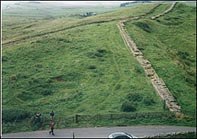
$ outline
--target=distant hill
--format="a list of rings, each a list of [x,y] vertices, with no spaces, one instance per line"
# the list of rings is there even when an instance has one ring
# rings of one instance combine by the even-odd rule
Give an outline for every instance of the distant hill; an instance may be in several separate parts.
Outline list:
[[[124,7],[131,6],[144,3],[151,3],[153,1],[135,1],[131,2],[128,2],[122,3],[121,2],[120,7]]]

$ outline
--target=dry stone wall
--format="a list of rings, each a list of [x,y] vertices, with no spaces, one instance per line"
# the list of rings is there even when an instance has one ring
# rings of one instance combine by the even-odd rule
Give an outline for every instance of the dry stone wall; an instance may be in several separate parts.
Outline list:
[[[173,11],[173,9],[175,6],[177,2],[174,2],[169,9],[168,9],[162,13],[155,16],[152,16],[151,19],[153,19],[153,20],[158,18],[164,15],[165,14],[169,13],[172,9]]]
[[[119,22],[118,27],[120,31],[120,33],[125,43],[129,49],[130,51],[136,58],[143,68],[146,74],[151,81],[152,84],[158,94],[161,98],[163,100],[165,100],[166,105],[169,109],[169,110],[173,112],[180,113],[181,109],[181,108],[177,103],[175,99],[167,87],[162,79],[160,78],[159,77],[156,72],[153,68],[150,62],[144,57],[142,52],[138,49],[135,43],[130,37],[127,33],[124,28],[124,22],[127,20],[123,20]],[[162,14],[164,14],[172,10],[176,3],[173,3],[171,7]]]

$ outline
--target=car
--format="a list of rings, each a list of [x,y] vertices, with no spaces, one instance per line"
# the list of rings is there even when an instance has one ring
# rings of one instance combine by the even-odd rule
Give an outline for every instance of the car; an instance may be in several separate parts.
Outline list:
[[[113,132],[115,133],[111,133],[108,137],[109,138],[126,138],[124,139],[129,138],[127,139],[132,138],[139,138],[135,136],[124,132]]]

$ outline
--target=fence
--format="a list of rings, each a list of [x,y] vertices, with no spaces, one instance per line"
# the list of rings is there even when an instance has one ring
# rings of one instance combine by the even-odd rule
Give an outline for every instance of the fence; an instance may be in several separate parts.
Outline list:
[[[78,127],[89,126],[110,126],[108,125],[115,126],[134,125],[142,123],[143,124],[158,123],[165,122],[168,120],[176,120],[175,113],[167,111],[165,112],[142,112],[122,113],[118,113],[98,114],[93,114],[95,115],[87,114],[77,114],[72,116],[58,117],[56,116],[54,119],[56,128]],[[21,120],[17,120],[14,122],[10,123],[10,122],[2,124],[3,129],[3,133],[6,133],[13,132],[13,130],[17,132],[22,131],[28,131],[44,129],[49,129],[50,118],[42,117],[39,122],[36,122],[32,119],[27,119],[20,121]]]

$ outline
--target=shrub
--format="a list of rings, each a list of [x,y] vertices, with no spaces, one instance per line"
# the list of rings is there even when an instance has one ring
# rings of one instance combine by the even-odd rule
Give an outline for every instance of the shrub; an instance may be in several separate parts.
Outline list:
[[[47,89],[45,88],[42,92],[43,97],[44,96],[47,96],[53,94],[54,93],[51,89]]]
[[[151,33],[152,31],[152,30],[148,24],[143,22],[138,22],[134,23],[134,24],[146,32]]]
[[[4,62],[8,60],[8,57],[6,56],[2,56],[2,62]]]
[[[178,51],[177,54],[181,59],[187,59],[188,56],[189,58],[189,53],[187,52]]]
[[[30,118],[32,114],[33,113],[24,110],[18,109],[3,109],[2,112],[2,121],[5,122],[14,122],[16,120],[24,120],[26,118]]]
[[[143,69],[137,66],[135,68],[136,73],[141,74],[143,73]]]
[[[132,112],[136,111],[135,105],[131,102],[130,101],[126,101],[122,104],[121,109],[123,112]]]
[[[118,83],[115,87],[115,90],[119,90],[121,87],[120,83],[119,85]]]
[[[167,25],[178,25],[183,23],[183,22],[180,16],[166,16],[165,16],[163,21],[162,19],[162,24]]]
[[[12,75],[10,78],[12,79],[10,80],[17,80],[17,76],[16,75]]]
[[[144,98],[143,102],[146,106],[150,106],[156,103],[155,102],[152,98],[147,97],[145,98]]]
[[[104,54],[106,53],[106,50],[104,49],[98,49],[97,52]]]
[[[44,121],[42,117],[42,114],[41,116],[37,118],[36,116],[32,117],[31,120],[31,127],[33,131],[40,129],[43,127],[43,123]]]
[[[187,78],[186,76],[185,81],[189,84],[195,86],[196,85],[196,81],[190,78]]]
[[[96,69],[96,66],[92,65],[91,65],[87,68],[90,69]]]

